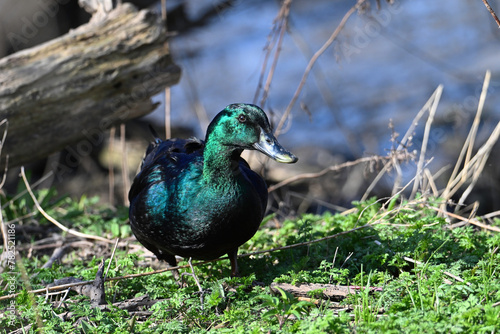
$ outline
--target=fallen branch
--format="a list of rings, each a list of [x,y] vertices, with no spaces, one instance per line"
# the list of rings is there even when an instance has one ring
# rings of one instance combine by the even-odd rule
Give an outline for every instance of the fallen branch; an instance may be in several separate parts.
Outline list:
[[[355,290],[359,290],[361,288],[357,286],[342,286],[330,284],[315,284],[311,283],[294,285],[286,283],[271,283],[270,289],[274,292],[278,292],[277,288],[281,288],[283,290],[288,292],[297,297],[311,297],[310,295],[311,291],[321,290],[321,298],[336,301],[340,301],[346,298],[350,294],[354,294]]]
[[[76,155],[89,155],[92,147],[104,141],[104,132],[113,125],[147,114],[156,107],[149,98],[179,81],[181,69],[173,63],[166,43],[168,36],[159,16],[147,10],[137,11],[131,4],[123,4],[108,13],[100,20],[93,20],[61,37],[38,46],[15,53],[0,60],[0,120],[9,119],[9,134],[2,148],[2,161],[1,166],[5,166],[5,157],[9,155],[9,167],[18,166],[47,156],[69,145],[78,143]],[[69,163],[76,163],[79,157],[75,155]]]
[[[108,304],[102,305],[97,305],[96,308],[98,308],[102,311],[113,311],[113,308],[117,308],[121,309],[126,310],[131,313],[139,310],[143,308],[149,308],[155,304],[159,302],[165,300],[163,299],[151,300],[148,295],[142,296],[119,302],[113,303],[111,308]],[[70,320],[70,319],[74,321],[75,316],[74,312],[68,311],[57,315],[61,320],[66,321]],[[150,311],[145,314],[150,315]]]
[[[67,253],[70,248],[68,245],[63,246],[59,247],[58,247],[54,249],[53,253],[49,259],[41,268],[51,268],[54,262],[56,262],[60,261],[63,256]]]

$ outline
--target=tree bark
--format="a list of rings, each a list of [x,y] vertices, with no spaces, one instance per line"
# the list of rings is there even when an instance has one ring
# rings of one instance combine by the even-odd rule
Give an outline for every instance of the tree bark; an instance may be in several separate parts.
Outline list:
[[[1,160],[3,165],[8,154],[8,167],[21,165],[44,157],[65,147],[83,140],[93,145],[104,138],[104,131],[113,125],[151,112],[156,107],[149,98],[167,87],[177,83],[180,77],[180,68],[173,63],[166,43],[168,36],[159,17],[147,10],[137,11],[131,4],[123,4],[99,19],[93,20],[61,37],[39,46],[16,53],[0,60],[0,120],[7,119],[8,129],[6,140],[2,143]]]

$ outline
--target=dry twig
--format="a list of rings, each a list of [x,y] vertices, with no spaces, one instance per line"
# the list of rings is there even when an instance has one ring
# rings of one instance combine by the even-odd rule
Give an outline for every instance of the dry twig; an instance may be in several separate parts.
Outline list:
[[[356,4],[346,13],[337,27],[326,42],[323,45],[313,56],[310,60],[304,72],[301,80],[290,102],[280,120],[275,130],[275,136],[278,137],[283,127],[291,112],[291,110],[298,98],[304,86],[309,74],[317,60],[331,45],[336,39],[344,27],[351,15],[353,14],[364,4],[365,0],[358,0]]]
[[[115,182],[115,177],[113,159],[108,159],[108,172],[109,194],[109,204],[110,202],[113,206],[115,202],[114,196]],[[110,130],[109,139],[109,145],[108,143],[109,148],[110,156],[114,153],[115,146],[114,144],[115,140],[116,128],[114,125]]]
[[[500,28],[500,21],[498,17],[494,11],[489,4],[487,0],[483,0],[483,2],[485,5],[487,9],[493,17],[499,28]]]
[[[414,198],[421,184],[422,173],[427,147],[431,127],[437,107],[439,103],[443,88],[440,84],[433,95],[432,104],[429,110],[429,115],[425,126],[424,135],[422,142],[421,148],[420,155],[417,166],[416,176],[412,192],[410,196],[410,199]]]
[[[27,190],[31,197],[36,207],[41,214],[49,221],[58,227],[62,230],[68,233],[82,238],[91,239],[102,241],[108,243],[113,243],[113,241],[102,237],[87,234],[76,231],[68,228],[63,225],[49,215],[47,213],[41,206],[32,191],[24,171],[24,165],[21,168],[21,175],[27,189]]]
[[[404,256],[403,258],[405,261],[419,265],[425,265],[421,261],[415,260],[411,258]],[[442,271],[443,273],[444,274],[460,282],[465,282],[463,279],[446,271]],[[466,284],[470,286],[471,284],[470,282],[466,282]]]
[[[263,89],[263,93],[259,103],[261,107],[264,107],[269,91],[281,50],[281,46],[283,42],[284,36],[287,29],[288,19],[290,10],[291,0],[285,0],[282,5],[278,14],[274,21],[274,26],[269,35],[266,48],[267,52],[263,62],[257,90],[254,97],[254,103],[257,103],[257,99],[260,91],[262,88],[262,83],[264,79],[264,74],[270,57],[276,41],[276,36],[279,35],[273,62],[269,70],[268,75]],[[279,30],[279,34],[275,33]]]
[[[171,136],[171,92],[170,87],[166,86],[164,93],[164,105],[165,127],[165,138],[170,140]],[[168,26],[167,23],[167,11],[166,0],[161,0],[161,15],[164,26],[166,30]],[[165,42],[167,49],[169,48],[169,43],[168,41]]]
[[[414,132],[419,122],[422,117],[427,111],[431,109],[433,104],[436,99],[436,96],[441,94],[442,87],[438,86],[431,96],[420,110],[412,121],[412,123],[399,143],[395,151],[406,150],[411,144]],[[361,199],[362,202],[367,199],[369,195],[378,183],[387,172],[394,166],[396,166],[396,170],[399,174],[400,172],[399,166],[397,161],[388,161],[384,167],[379,173],[369,186]],[[399,187],[399,181],[394,184],[392,192],[394,194],[398,191],[397,187]],[[421,159],[423,163],[423,158],[421,154]],[[417,176],[421,174],[417,172]]]
[[[4,251],[2,254],[0,258],[0,267],[3,267],[3,261],[6,256],[7,256],[8,242],[8,237],[6,225],[3,220],[3,214],[1,208],[0,210],[0,231],[2,234],[4,249],[3,247]],[[3,136],[0,143],[0,154],[3,147],[6,138],[8,127],[8,123],[7,119],[5,119],[0,122],[0,126],[4,124],[5,124],[6,127],[4,131]],[[7,172],[8,163],[6,161],[5,166],[5,170],[0,186],[0,190],[2,189],[6,178]],[[6,158],[8,161],[8,156]]]
[[[104,274],[104,281],[106,278],[111,265],[113,259],[119,242],[120,240],[120,238],[117,238],[114,246],[112,252],[108,265]]]
[[[467,190],[463,193],[459,203],[463,203],[474,186],[482,171],[489,155],[500,134],[500,121],[487,141],[478,151],[474,157],[472,157],[472,151],[484,104],[491,75],[490,71],[486,71],[485,77],[476,115],[468,135],[465,141],[447,185],[441,195],[445,200],[449,200],[472,176],[472,180]],[[445,210],[444,205],[440,209]],[[464,161],[462,169],[460,170],[463,161]]]
[[[499,228],[495,226],[491,226],[477,221],[477,219],[467,218],[461,216],[436,207],[428,206],[429,208],[448,216],[449,216],[453,218],[458,219],[467,223],[492,231],[496,232],[500,232],[500,228]],[[450,228],[453,228],[453,225],[450,225]]]
[[[317,178],[326,174],[332,171],[339,171],[343,169],[358,165],[357,164],[383,161],[392,160],[392,157],[372,156],[358,159],[354,161],[350,161],[337,165],[330,166],[318,172],[312,173],[305,173],[296,175],[286,179],[276,184],[269,187],[267,192],[272,192],[284,186],[297,181],[306,179]],[[406,159],[403,155],[396,159]]]
[[[67,245],[63,246],[60,246],[54,249],[53,253],[49,259],[41,268],[51,268],[54,262],[59,261],[66,253],[66,252],[71,248]]]
[[[122,167],[121,171],[122,175],[122,186],[123,202],[127,207],[129,203],[128,200],[128,189],[130,189],[129,168],[127,154],[128,156],[127,145],[125,135],[126,127],[123,122],[120,126],[120,142],[122,157]]]

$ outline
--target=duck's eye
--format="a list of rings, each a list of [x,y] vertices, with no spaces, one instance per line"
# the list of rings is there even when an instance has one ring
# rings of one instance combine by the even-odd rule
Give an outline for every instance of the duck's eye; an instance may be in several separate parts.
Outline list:
[[[238,121],[242,123],[246,122],[247,118],[245,115],[241,114],[238,116]]]

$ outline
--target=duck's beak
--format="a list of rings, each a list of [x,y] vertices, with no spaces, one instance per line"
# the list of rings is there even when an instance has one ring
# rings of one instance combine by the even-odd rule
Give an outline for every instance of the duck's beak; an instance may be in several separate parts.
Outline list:
[[[270,133],[266,133],[263,129],[261,129],[259,141],[252,145],[255,149],[265,154],[278,162],[283,163],[294,163],[298,161],[298,158],[290,152],[285,149],[281,145],[274,136],[274,135]]]

